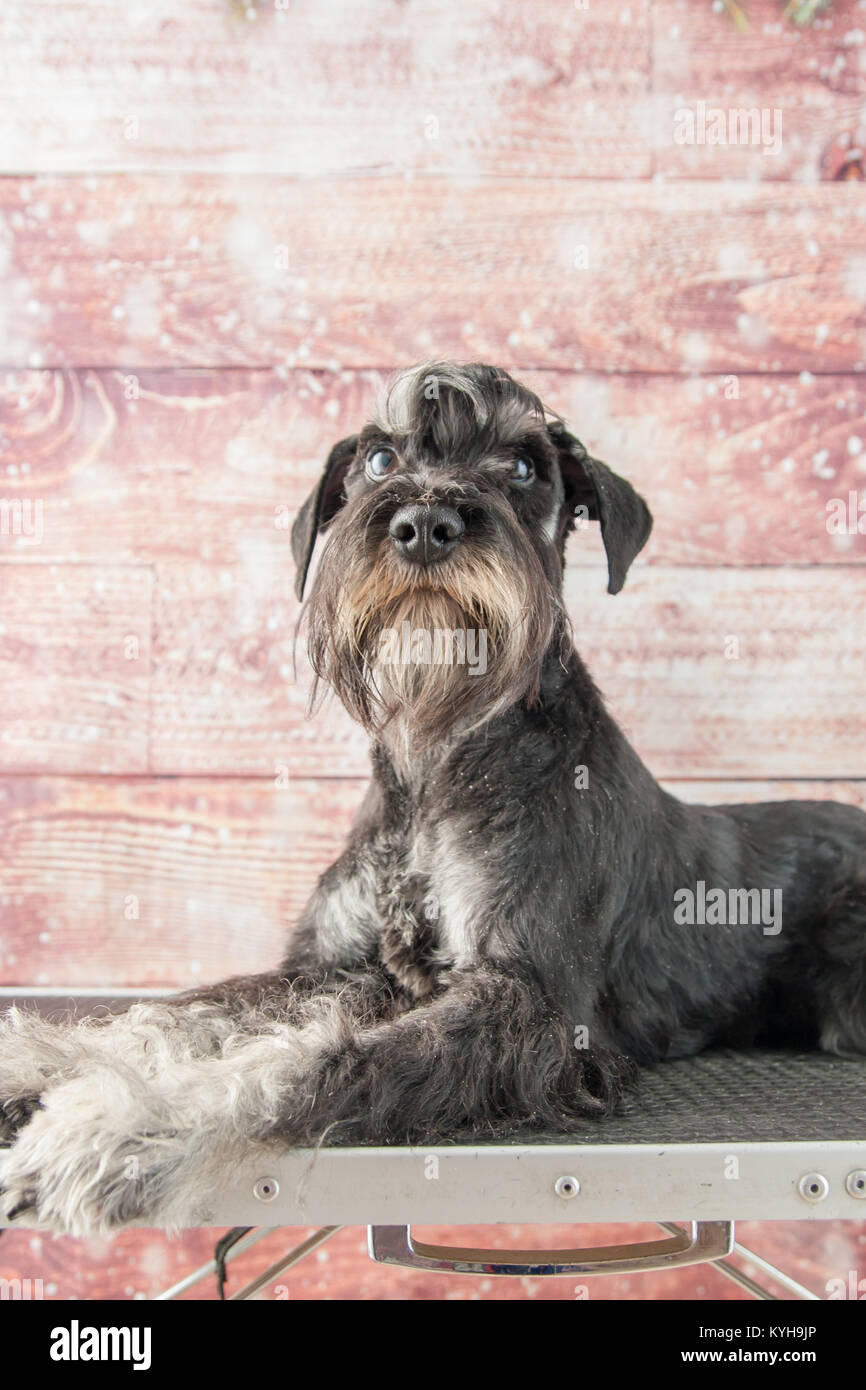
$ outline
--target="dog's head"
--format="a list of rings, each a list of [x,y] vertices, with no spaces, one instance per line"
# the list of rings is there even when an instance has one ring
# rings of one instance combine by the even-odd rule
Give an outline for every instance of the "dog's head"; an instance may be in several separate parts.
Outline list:
[[[327,529],[328,537],[308,604],[310,656],[315,670],[368,730],[379,732],[398,714],[404,716],[416,739],[429,743],[456,725],[480,723],[519,700],[537,698],[545,651],[562,632],[561,588],[565,539],[579,521],[598,520],[607,554],[610,593],[621,589],[628,567],[649,536],[652,521],[648,508],[629,483],[592,457],[557,417],[548,416],[539,398],[500,368],[433,362],[400,373],[363,430],[333,446],[318,486],[299,512],[291,536],[301,598],[317,536]]]

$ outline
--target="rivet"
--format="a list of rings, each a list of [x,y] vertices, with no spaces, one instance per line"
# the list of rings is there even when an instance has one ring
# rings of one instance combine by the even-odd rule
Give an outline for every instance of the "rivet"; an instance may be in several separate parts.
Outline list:
[[[554,1185],[554,1190],[557,1196],[563,1199],[571,1199],[578,1195],[580,1188],[580,1183],[576,1177],[569,1175],[563,1175],[558,1178]]]
[[[799,1180],[798,1191],[804,1200],[811,1203],[817,1203],[825,1199],[829,1192],[829,1184],[826,1178],[820,1173],[808,1173]]]
[[[263,1177],[257,1180],[253,1188],[253,1194],[257,1200],[264,1202],[270,1202],[276,1198],[279,1192],[279,1184],[276,1178],[270,1177]]]
[[[853,1197],[862,1199],[866,1198],[866,1170],[854,1170],[847,1175],[846,1182],[846,1191]]]

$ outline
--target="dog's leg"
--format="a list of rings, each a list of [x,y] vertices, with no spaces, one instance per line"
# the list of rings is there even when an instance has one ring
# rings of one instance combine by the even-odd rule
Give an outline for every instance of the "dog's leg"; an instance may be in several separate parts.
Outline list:
[[[155,1080],[177,1064],[219,1055],[240,1038],[303,1026],[309,1000],[318,995],[340,997],[342,1007],[362,1024],[396,1013],[405,1004],[381,970],[302,973],[287,966],[280,971],[228,980],[219,984],[163,1000],[135,1003],[119,1014],[54,1021],[15,1007],[0,1015],[0,1147],[5,1147],[41,1107],[43,1093],[108,1062],[122,1064],[143,1080]]]
[[[636,1072],[629,1059],[600,1044],[586,1051],[576,1045],[572,1025],[542,994],[531,978],[485,964],[456,973],[449,988],[432,1002],[368,1030],[331,1040],[291,1092],[290,1103],[278,1120],[274,1132],[289,1144],[310,1144],[323,1135],[342,1143],[423,1143],[474,1133],[487,1136],[510,1133],[522,1125],[565,1133],[587,1115],[609,1113]]]
[[[266,1033],[240,1033],[224,1042],[218,1054],[178,1061],[147,1077],[109,1055],[84,1073],[46,1092],[42,1108],[23,1130],[0,1168],[5,1193],[0,1210],[34,1225],[81,1234],[113,1230],[131,1222],[172,1227],[213,1221],[213,1199],[254,1144],[310,1145],[324,1138],[342,1142],[420,1142],[473,1131],[492,1136],[524,1123],[561,1132],[573,1127],[578,1116],[610,1108],[628,1075],[628,1063],[611,1052],[579,1052],[568,1027],[527,981],[484,967],[461,976],[434,1002],[382,1023],[382,988],[370,976],[357,983],[353,999],[339,992],[311,997],[293,1026],[273,1023]]]
[[[135,1003],[120,1013],[81,1018],[48,1018],[14,1007],[0,1014],[0,1141],[8,1142],[39,1106],[42,1092],[87,1070],[103,1058],[117,1058],[146,1076],[160,1066],[217,1053],[226,1039],[240,1030],[262,1027],[272,1015],[287,1022],[307,992],[305,978],[286,971],[228,981],[220,986],[164,1000]],[[309,989],[322,987],[320,976],[310,981]]]

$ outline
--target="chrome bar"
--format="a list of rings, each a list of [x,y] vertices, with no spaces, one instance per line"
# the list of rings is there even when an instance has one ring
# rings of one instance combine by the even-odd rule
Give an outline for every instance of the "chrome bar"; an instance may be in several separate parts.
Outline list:
[[[714,1262],[713,1267],[721,1274],[751,1294],[757,1299],[765,1301],[778,1301],[776,1296],[730,1264],[725,1260]]]
[[[733,1248],[734,1252],[753,1263],[767,1273],[783,1287],[794,1293],[800,1299],[811,1301],[822,1301],[820,1297],[764,1259],[735,1241]]]
[[[647,1241],[616,1246],[553,1250],[494,1250],[428,1245],[416,1240],[409,1226],[368,1226],[368,1252],[375,1262],[431,1271],[451,1273],[533,1277],[639,1273],[717,1261],[731,1252],[733,1238],[733,1222],[690,1222],[688,1231],[676,1226],[664,1226],[674,1235],[670,1241]]]
[[[801,1300],[820,1301],[820,1297],[735,1240],[732,1245],[732,1252],[755,1264],[785,1288],[792,1292]],[[780,1301],[777,1296],[771,1293],[731,1264],[728,1259],[713,1261],[716,1268],[728,1278],[764,1301]],[[670,1223],[659,1222],[658,1225],[669,1232],[675,1232],[678,1228]]]
[[[166,1301],[175,1299],[182,1293],[207,1276],[216,1272],[216,1261],[212,1259],[157,1296],[151,1301]],[[242,1239],[226,1253],[226,1262],[233,1259],[239,1253],[250,1248],[266,1236],[271,1234],[280,1227],[265,1228],[257,1229]]]
[[[255,1279],[229,1297],[228,1301],[250,1300],[259,1292],[285,1271],[291,1268],[341,1230],[343,1226],[327,1226],[320,1229],[267,1269]]]

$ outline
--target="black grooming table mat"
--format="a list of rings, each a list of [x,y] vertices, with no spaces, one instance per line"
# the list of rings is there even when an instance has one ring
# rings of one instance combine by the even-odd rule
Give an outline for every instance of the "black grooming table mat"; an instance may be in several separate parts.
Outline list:
[[[638,1090],[624,1101],[621,1114],[601,1119],[589,1118],[582,1127],[567,1136],[520,1132],[512,1142],[587,1144],[645,1144],[837,1141],[866,1140],[866,1060],[850,1060],[819,1053],[715,1050],[686,1059],[657,1064],[641,1071]]]

